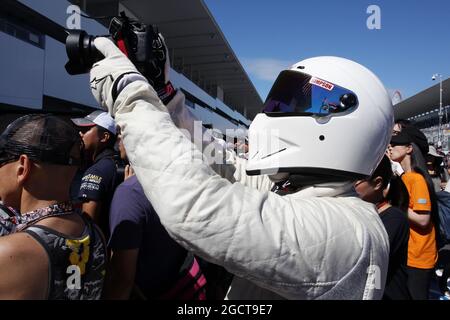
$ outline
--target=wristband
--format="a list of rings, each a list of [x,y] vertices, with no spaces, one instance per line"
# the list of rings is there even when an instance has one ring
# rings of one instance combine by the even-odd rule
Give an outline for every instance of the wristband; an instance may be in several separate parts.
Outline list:
[[[165,106],[166,105],[172,100],[176,93],[176,91],[171,82],[169,81],[166,85],[161,88],[155,89],[156,93],[157,91],[158,96]]]

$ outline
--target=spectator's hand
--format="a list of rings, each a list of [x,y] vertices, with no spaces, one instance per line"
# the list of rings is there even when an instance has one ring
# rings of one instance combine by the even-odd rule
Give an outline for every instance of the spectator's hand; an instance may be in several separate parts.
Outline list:
[[[125,167],[124,174],[124,180],[126,180],[131,177],[135,175],[135,173],[131,166],[130,165],[126,165]]]
[[[104,59],[94,64],[90,72],[90,79],[91,91],[101,107],[108,111],[113,116],[115,115],[114,104],[115,100],[125,85],[125,84],[119,87],[119,81],[125,74],[134,74],[138,77],[134,77],[132,81],[139,78],[139,80],[146,80],[137,70],[133,64],[120,50],[111,40],[103,37],[99,37],[94,40],[95,47],[106,57]]]

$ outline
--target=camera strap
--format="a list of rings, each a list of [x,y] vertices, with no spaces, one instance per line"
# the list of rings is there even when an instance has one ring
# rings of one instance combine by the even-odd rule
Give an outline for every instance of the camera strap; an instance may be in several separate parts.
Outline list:
[[[128,53],[126,45],[124,39],[121,38],[117,40],[117,45],[121,52],[123,53],[128,57],[129,57],[129,53]]]

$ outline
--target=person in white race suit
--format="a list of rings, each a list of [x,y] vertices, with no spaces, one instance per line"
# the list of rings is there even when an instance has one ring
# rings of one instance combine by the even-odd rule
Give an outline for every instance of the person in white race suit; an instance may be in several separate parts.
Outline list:
[[[387,234],[374,206],[357,198],[353,185],[356,180],[370,176],[385,152],[394,125],[392,105],[386,89],[371,71],[352,61],[335,57],[320,57],[304,60],[281,73],[274,85],[264,106],[265,110],[256,116],[249,129],[249,160],[232,157],[233,176],[228,169],[222,171],[229,179],[222,178],[203,159],[201,152],[175,125],[168,111],[183,107],[185,97],[179,91],[166,107],[159,99],[154,89],[112,42],[105,38],[95,38],[95,46],[106,58],[95,64],[91,71],[91,89],[96,99],[114,117],[121,128],[127,154],[145,193],[171,236],[184,247],[206,260],[224,267],[235,276],[227,295],[227,299],[380,299],[383,293],[388,263],[389,247]],[[280,180],[290,181],[290,191],[283,195],[270,191],[272,182]],[[268,143],[271,130],[278,136],[277,143]]]

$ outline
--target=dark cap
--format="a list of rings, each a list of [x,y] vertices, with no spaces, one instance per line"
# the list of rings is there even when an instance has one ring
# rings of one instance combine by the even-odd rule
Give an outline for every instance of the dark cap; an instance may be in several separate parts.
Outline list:
[[[391,141],[391,145],[407,145],[412,143],[416,144],[424,156],[428,155],[429,147],[428,142],[426,137],[419,129],[414,126],[410,125],[411,126],[404,127],[401,132],[396,135],[392,136]]]
[[[404,131],[412,138],[412,142],[413,142],[417,145],[424,156],[428,155],[429,149],[429,144],[427,139],[424,133],[414,126],[410,125],[402,129],[402,133]]]
[[[28,156],[31,160],[44,163],[63,165],[80,165],[82,158],[82,141],[77,131],[67,123],[60,119],[52,115],[32,114],[19,118],[11,123],[0,136],[0,164],[12,160],[16,159],[23,154]]]
[[[403,130],[402,131],[392,136],[391,141],[391,145],[408,145],[412,143],[413,142],[411,137]]]

